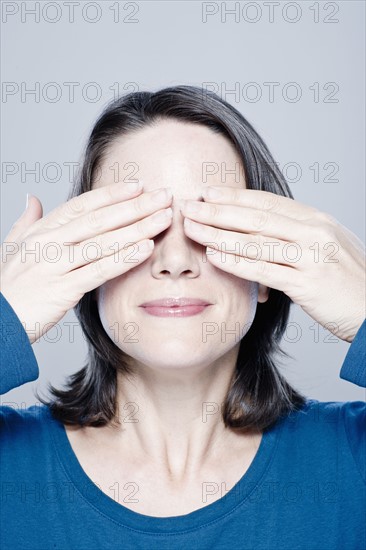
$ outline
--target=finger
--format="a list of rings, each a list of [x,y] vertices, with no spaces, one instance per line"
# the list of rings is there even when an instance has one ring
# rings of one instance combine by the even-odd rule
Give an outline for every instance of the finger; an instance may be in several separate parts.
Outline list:
[[[28,204],[26,208],[21,215],[12,226],[10,231],[5,240],[8,242],[14,242],[21,236],[23,232],[29,228],[38,220],[42,218],[43,213],[43,209],[42,204],[36,196],[29,195]]]
[[[240,206],[205,203],[196,201],[186,201],[181,210],[184,216],[204,224],[235,231],[239,231],[244,233],[259,234],[284,240],[289,242],[295,240],[300,241],[304,234],[304,222],[279,214],[261,210]],[[190,204],[194,204],[195,211],[191,212],[188,208]]]
[[[184,224],[185,233],[193,240],[200,243],[204,246],[208,245],[217,250],[225,252],[229,254],[236,254],[251,259],[259,260],[258,259],[283,265],[290,265],[294,267],[300,267],[300,263],[302,255],[302,248],[300,244],[296,242],[290,242],[277,239],[272,239],[267,236],[255,235],[223,230],[185,219]]]
[[[94,262],[88,264],[78,269],[73,270],[66,275],[65,284],[73,288],[80,289],[80,293],[84,294],[98,287],[108,281],[126,272],[140,264],[150,256],[153,250],[153,241],[152,248],[149,247],[147,239],[139,242],[118,251],[114,254],[110,256],[104,257]]]
[[[92,211],[69,223],[62,227],[62,237],[63,243],[80,243],[89,239],[100,238],[100,235],[121,227],[125,227],[149,215],[159,209],[166,207],[171,203],[172,197],[170,188],[161,188],[151,192],[142,194],[134,198],[127,200]],[[59,233],[54,232],[54,240]]]
[[[226,253],[241,256],[246,259],[258,261],[260,260],[280,265],[291,266],[297,268],[301,267],[302,249],[298,242],[289,242],[273,239],[266,237],[243,234],[239,234],[234,232],[228,232],[222,245],[218,246],[212,241],[201,241],[204,246],[208,245],[219,252],[222,251]]]
[[[79,195],[62,204],[53,210],[43,218],[37,222],[37,228],[43,231],[51,230],[64,225],[83,216],[97,209],[129,199],[141,193],[143,185],[142,182],[123,184],[119,182],[86,192]]]
[[[299,272],[291,267],[279,265],[260,260],[258,261],[249,261],[248,259],[232,254],[227,254],[221,251],[214,250],[208,247],[206,256],[211,264],[231,274],[244,279],[262,284],[267,287],[282,291],[289,295],[290,289],[296,285],[299,277]]]
[[[314,214],[319,212],[317,209],[290,198],[266,191],[219,186],[210,186],[203,189],[202,194],[205,201],[215,203],[228,204],[272,212],[278,214],[300,220],[305,220],[311,218]],[[221,194],[215,198],[208,197],[208,188],[216,190]]]
[[[66,273],[70,271],[70,266],[74,269],[115,254],[127,246],[140,241],[153,238],[159,233],[165,230],[172,223],[172,211],[170,207],[159,211],[135,223],[118,230],[107,232],[77,244],[64,247],[63,251],[67,260],[63,266],[63,272]]]

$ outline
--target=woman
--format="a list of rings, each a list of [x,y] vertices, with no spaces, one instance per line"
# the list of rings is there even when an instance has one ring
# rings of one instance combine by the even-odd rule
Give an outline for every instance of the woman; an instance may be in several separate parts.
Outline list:
[[[96,122],[88,141],[83,166],[67,202],[42,218],[42,204],[34,197],[3,243],[1,300],[3,311],[2,393],[38,377],[38,367],[31,345],[74,307],[88,342],[88,358],[85,367],[71,376],[64,391],[51,387],[52,398],[37,396],[43,404],[21,412],[2,406],[4,534],[5,547],[44,548],[321,548],[365,548],[365,402],[322,402],[304,397],[281,376],[275,361],[292,301],[339,338],[351,343],[340,376],[365,388],[365,254],[361,241],[329,215],[295,201],[263,140],[239,112],[214,94],[185,85],[150,93],[134,92],[111,103]],[[22,241],[30,249],[40,248],[39,260],[22,262]],[[50,242],[59,254],[57,262],[45,260]],[[130,188],[130,180],[138,180],[143,186]],[[315,242],[320,256],[314,257]]]

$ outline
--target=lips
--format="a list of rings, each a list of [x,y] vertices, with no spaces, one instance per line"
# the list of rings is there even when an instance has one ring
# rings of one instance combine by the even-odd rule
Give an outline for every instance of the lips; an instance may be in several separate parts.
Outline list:
[[[204,299],[184,297],[179,298],[169,297],[164,298],[155,300],[143,303],[138,307],[164,307],[169,308],[191,306],[205,306],[212,305],[212,303]]]
[[[177,318],[188,317],[202,313],[210,306],[212,305],[209,301],[199,298],[182,297],[178,298],[170,297],[163,298],[143,303],[140,306],[146,314],[156,317],[173,318]]]

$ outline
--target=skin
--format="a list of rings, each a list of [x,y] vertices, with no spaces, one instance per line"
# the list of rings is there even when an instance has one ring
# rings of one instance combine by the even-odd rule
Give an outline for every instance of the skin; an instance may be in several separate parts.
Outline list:
[[[154,127],[144,129],[114,144],[105,163],[100,181],[106,186],[113,178],[107,167],[119,162],[121,166],[130,161],[136,162],[146,191],[168,186],[173,190],[173,218],[167,229],[155,238],[154,250],[148,259],[127,273],[104,284],[96,293],[100,315],[105,329],[115,341],[117,320],[119,329],[117,345],[129,355],[136,374],[130,379],[118,376],[118,398],[120,419],[127,419],[120,428],[87,428],[82,437],[73,442],[83,460],[83,466],[106,492],[115,479],[134,480],[139,488],[139,502],[129,506],[134,510],[150,515],[163,516],[183,514],[202,507],[202,480],[210,480],[228,490],[240,479],[252,461],[259,447],[262,433],[238,434],[224,428],[219,413],[211,415],[203,422],[202,403],[222,403],[235,365],[239,346],[234,337],[225,340],[221,329],[204,343],[202,336],[202,323],[209,322],[218,327],[232,328],[238,320],[248,330],[254,317],[257,303],[268,300],[268,287],[283,290],[318,322],[346,341],[352,341],[364,318],[364,301],[362,289],[364,258],[360,241],[331,217],[301,203],[269,193],[246,190],[244,178],[237,182],[233,174],[224,184],[220,172],[202,184],[202,163],[212,159],[231,168],[240,160],[229,141],[203,127],[164,120]],[[214,306],[203,314],[187,318],[161,319],[147,315],[136,305],[169,294],[175,295],[200,296],[214,302]],[[243,245],[253,241],[262,247],[262,262],[236,261],[235,256],[222,250],[234,250],[237,242]],[[336,243],[340,252],[336,263],[316,262],[311,259],[311,236],[320,246],[322,260],[328,254],[327,243]],[[296,240],[303,253],[300,260],[286,265],[280,247]],[[137,342],[129,343],[123,328],[126,322],[138,327]],[[265,261],[267,252],[262,242],[278,242],[272,262]],[[217,186],[223,195],[211,200],[203,193],[209,184]],[[222,253],[211,252],[205,257],[206,242],[215,243]],[[350,282],[344,302],[339,299],[346,277]],[[197,232],[186,225],[185,217],[198,222]],[[109,450],[102,455],[94,453],[96,448]],[[215,500],[223,495],[219,492],[205,503]],[[189,203],[197,206],[194,212],[187,209]],[[129,412],[138,422],[129,422]]]
[[[229,331],[238,321],[242,330],[248,330],[255,314],[256,303],[267,301],[269,288],[282,290],[315,321],[340,338],[351,344],[365,317],[365,251],[362,242],[350,231],[329,215],[294,200],[266,192],[245,189],[245,181],[223,180],[220,173],[202,183],[202,162],[224,162],[230,170],[239,159],[228,140],[204,127],[164,120],[114,143],[103,166],[103,174],[92,191],[61,205],[43,218],[41,201],[32,196],[28,208],[14,225],[5,242],[15,246],[2,265],[1,290],[25,327],[32,343],[48,330],[89,291],[97,288],[96,297],[103,325],[118,346],[128,353],[136,374],[131,378],[118,378],[118,412],[123,422],[122,429],[106,428],[66,429],[71,444],[84,470],[108,495],[115,481],[136,483],[139,489],[138,503],[122,503],[144,514],[168,516],[187,513],[206,504],[202,500],[202,480],[224,484],[227,491],[240,479],[255,456],[262,434],[236,434],[225,429],[217,411],[202,421],[202,403],[222,403],[237,357],[238,343],[229,332],[225,341],[222,325]],[[84,245],[102,238],[105,245],[154,239],[156,247],[131,268],[122,250],[120,263],[115,262],[110,252],[95,262],[87,262],[76,247],[76,259],[71,265],[66,254],[57,262],[34,261],[30,258],[24,263],[17,247],[22,241],[33,250],[35,244],[59,243],[63,253],[70,242]],[[206,298],[214,302],[212,307],[196,317],[169,319],[148,318],[138,307],[138,303],[164,296],[168,293]],[[125,185],[115,184],[110,168],[116,160],[123,167],[127,161],[137,163],[144,192],[127,193]],[[152,225],[152,213],[170,205],[174,216],[161,226]],[[152,201],[152,190],[168,186],[173,190],[173,197],[158,205]],[[203,319],[220,329],[204,342],[201,331]],[[129,342],[125,322],[138,328],[137,342]],[[209,198],[204,191],[214,183],[222,193],[221,197]],[[262,256],[253,262],[253,248],[244,248],[247,243],[256,243]],[[296,245],[300,254],[294,263],[293,248],[286,257],[284,251],[287,244]],[[187,226],[184,218],[197,222],[198,232]],[[217,250],[205,252],[207,241]],[[194,212],[188,210],[189,201],[199,209]],[[39,333],[35,335],[32,329],[39,322]],[[271,256],[268,243],[276,245]]]
[[[251,462],[260,444],[261,434],[238,434],[226,429],[222,422],[219,407],[224,400],[236,362],[241,338],[249,329],[255,315],[257,303],[268,300],[268,288],[224,272],[205,260],[205,247],[186,236],[182,211],[185,199],[201,199],[201,192],[208,184],[202,184],[202,163],[209,159],[232,167],[241,160],[229,141],[204,127],[166,121],[131,135],[114,143],[104,163],[95,188],[113,183],[114,173],[107,168],[117,162],[122,166],[131,161],[136,163],[146,192],[169,186],[173,193],[172,205],[173,217],[168,226],[155,240],[155,249],[146,261],[97,289],[96,295],[100,316],[105,330],[120,348],[128,354],[136,375],[131,379],[118,375],[118,406],[122,427],[88,428],[74,437],[73,444],[83,458],[83,466],[101,486],[111,485],[122,464],[121,475],[138,483],[142,503],[132,509],[155,515],[170,515],[173,508],[178,513],[202,506],[202,480],[207,479],[226,484],[226,491],[237,482]],[[202,298],[214,304],[203,313],[185,318],[159,318],[147,315],[138,304],[169,295]],[[154,501],[154,490],[149,491],[151,476],[159,480],[159,485],[172,499]],[[110,449],[109,458],[114,457],[112,478],[108,478],[105,451],[102,456],[87,451],[96,448]],[[246,188],[243,174],[238,182],[233,174],[225,180],[228,187],[239,189]],[[139,329],[132,339],[131,332],[124,329],[126,322]],[[222,186],[221,174],[217,173],[209,181]],[[204,338],[202,333],[208,325],[216,332]],[[236,322],[241,333],[231,334]],[[124,409],[124,403],[134,404]],[[69,437],[75,431],[68,428]]]

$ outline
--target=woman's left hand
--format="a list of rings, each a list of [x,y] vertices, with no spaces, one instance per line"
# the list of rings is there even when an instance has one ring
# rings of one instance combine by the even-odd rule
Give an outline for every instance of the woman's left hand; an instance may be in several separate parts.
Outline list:
[[[221,186],[211,187],[222,194],[214,198],[208,196],[206,187],[203,196],[205,202],[187,200],[181,209],[184,218],[185,233],[188,237],[207,247],[207,258],[214,266],[234,275],[282,291],[316,321],[339,338],[351,343],[365,318],[366,301],[365,284],[365,248],[362,242],[349,230],[327,214],[296,201],[270,192]],[[196,207],[195,212],[188,209],[189,203]]]

